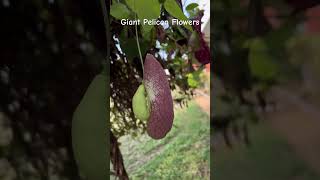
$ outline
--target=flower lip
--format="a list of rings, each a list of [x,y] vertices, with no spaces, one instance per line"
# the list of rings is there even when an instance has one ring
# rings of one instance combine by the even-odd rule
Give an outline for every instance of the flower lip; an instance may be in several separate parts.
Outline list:
[[[165,137],[167,133],[171,130],[173,122],[174,115],[173,106],[173,102],[170,88],[168,80],[164,70],[160,64],[153,55],[147,54],[144,65],[144,81],[147,94],[150,100],[151,110],[149,119],[147,123],[147,132],[149,136],[155,139],[160,139]]]

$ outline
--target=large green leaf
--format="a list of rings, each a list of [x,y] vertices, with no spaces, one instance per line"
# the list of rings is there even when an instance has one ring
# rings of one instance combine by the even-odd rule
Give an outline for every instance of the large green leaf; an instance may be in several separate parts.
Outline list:
[[[108,164],[107,145],[107,141],[109,137],[107,126],[107,121],[109,121],[107,118],[107,100],[108,102],[107,93],[108,90],[107,85],[107,76],[100,74],[95,77],[89,86],[80,103],[76,109],[73,116],[72,123],[72,143],[74,155],[80,171],[88,180],[103,180],[107,179],[108,175]]]
[[[139,55],[136,39],[132,38],[128,38],[124,36],[120,36],[120,40],[121,46],[122,51],[125,53],[127,58],[131,60],[135,57],[138,57]],[[148,46],[147,42],[140,39],[139,43],[140,45],[140,49],[143,56],[147,51]]]
[[[125,0],[127,5],[128,5],[131,10],[133,10],[136,14],[136,6],[138,5],[135,5],[135,1],[140,1],[138,0]]]
[[[115,17],[117,19],[125,19],[129,18],[131,12],[130,11],[125,4],[119,3],[114,3],[116,4],[112,4],[112,6],[110,8],[110,12],[111,16]]]
[[[189,19],[184,15],[184,14],[182,10],[178,4],[177,4],[176,0],[166,0],[164,4],[164,6],[167,12],[174,17],[180,20],[184,20],[185,21]],[[186,28],[190,30],[192,30],[192,27],[189,25],[185,25]]]
[[[151,25],[143,25],[143,20],[146,19],[150,20],[157,19],[159,18],[160,14],[160,2],[159,4],[158,0],[126,0],[127,5],[136,13],[141,22],[143,29],[144,32],[146,33],[150,32],[153,26]]]

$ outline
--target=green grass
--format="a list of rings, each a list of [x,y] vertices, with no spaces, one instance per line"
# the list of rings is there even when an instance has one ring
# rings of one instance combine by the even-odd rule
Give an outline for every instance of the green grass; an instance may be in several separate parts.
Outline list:
[[[128,136],[120,139],[122,152],[124,157],[126,167],[131,179],[209,179],[209,157],[210,152],[209,148],[210,138],[209,116],[201,110],[198,106],[193,103],[191,103],[187,109],[181,110],[175,114],[174,127],[164,139],[160,140],[154,140],[143,134],[140,138],[134,140]]]
[[[251,128],[252,147],[248,148],[243,146],[236,146],[234,150],[226,149],[221,149],[213,154],[215,156],[210,158],[214,166],[213,177],[217,180],[235,180],[233,179],[242,180],[316,180],[320,179],[313,171],[309,169],[303,161],[299,159],[288,144],[269,129],[267,125],[261,122],[258,126]]]

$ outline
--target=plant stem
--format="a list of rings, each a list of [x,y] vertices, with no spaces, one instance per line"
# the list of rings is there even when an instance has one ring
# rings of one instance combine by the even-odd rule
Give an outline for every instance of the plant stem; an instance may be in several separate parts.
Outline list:
[[[136,40],[137,45],[140,58],[142,69],[144,75],[144,67],[143,60],[140,47],[139,40],[138,30],[137,26],[138,26],[136,22],[135,26]],[[137,20],[137,15],[135,12],[135,20]],[[135,4],[136,0],[134,3],[134,10],[135,8]]]
[[[144,74],[144,69],[143,60],[140,48],[139,39],[138,35],[139,36],[138,34],[137,25],[135,25],[136,36],[136,40],[139,53],[141,63],[143,72]]]

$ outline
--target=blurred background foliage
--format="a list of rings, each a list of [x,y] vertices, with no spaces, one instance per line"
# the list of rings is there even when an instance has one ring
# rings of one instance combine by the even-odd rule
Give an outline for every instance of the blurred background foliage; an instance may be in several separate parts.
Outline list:
[[[213,42],[214,56],[215,62],[213,68],[213,77],[217,82],[213,83],[214,104],[211,115],[213,116],[211,124],[213,128],[223,133],[227,144],[231,146],[228,129],[233,129],[231,133],[236,136],[240,136],[246,144],[250,144],[250,139],[248,136],[248,125],[258,120],[256,110],[265,111],[276,104],[274,102],[265,96],[273,86],[288,84],[293,81],[298,81],[303,79],[303,66],[311,63],[312,68],[316,68],[318,56],[318,48],[317,44],[319,40],[317,35],[306,35],[304,24],[307,18],[305,13],[307,9],[317,5],[316,1],[306,1],[303,3],[299,1],[288,0],[276,1],[252,0],[233,0],[223,1],[217,0],[212,7],[214,14],[214,24],[212,30],[211,38]],[[228,110],[220,110],[227,106]],[[312,71],[311,68],[306,71]]]
[[[299,179],[308,180],[319,179],[320,166],[318,153],[320,148],[318,142],[319,136],[319,108],[319,34],[319,1],[309,0],[305,1],[293,0],[270,1],[258,0],[216,0],[211,8],[214,14],[211,38],[213,42],[214,57],[212,83],[212,90],[211,125],[213,132],[211,137],[213,177],[219,179]]]
[[[0,58],[0,120],[1,124],[0,165],[0,179],[60,179],[80,179],[79,173],[74,161],[71,144],[71,118],[75,109],[92,79],[101,69],[101,64],[105,59],[107,47],[101,7],[98,2],[80,1],[69,0],[65,1],[55,0],[44,1],[40,0],[24,1],[0,0],[0,7],[0,45],[1,49]]]

